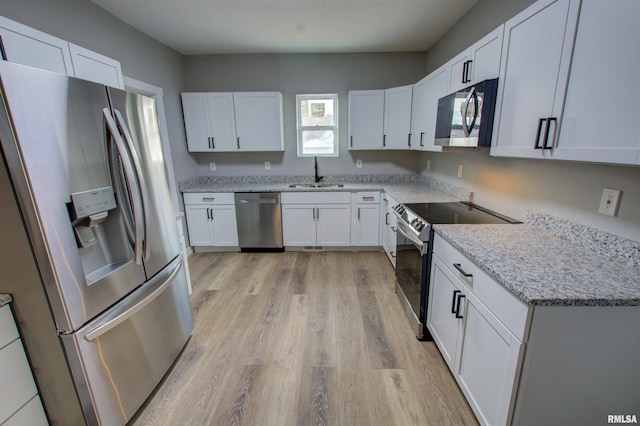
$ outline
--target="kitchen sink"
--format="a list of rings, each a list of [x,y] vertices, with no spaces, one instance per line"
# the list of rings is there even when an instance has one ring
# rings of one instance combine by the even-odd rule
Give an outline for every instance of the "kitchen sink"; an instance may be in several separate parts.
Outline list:
[[[340,188],[344,187],[344,184],[334,183],[307,183],[305,184],[290,184],[289,187],[292,188],[308,188],[306,189],[313,188]]]

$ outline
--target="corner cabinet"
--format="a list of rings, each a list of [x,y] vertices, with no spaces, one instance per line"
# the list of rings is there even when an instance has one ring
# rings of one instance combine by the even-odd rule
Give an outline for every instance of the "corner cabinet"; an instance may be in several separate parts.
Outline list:
[[[351,233],[351,200],[350,193],[346,192],[283,192],[281,196],[283,239],[284,246],[298,247],[341,246],[349,246]]]
[[[351,246],[380,246],[380,192],[358,192],[351,194],[351,209],[352,213],[351,226]]]
[[[548,158],[550,151],[554,145],[560,124],[572,53],[580,3],[580,0],[540,0],[505,23],[497,102],[496,106],[495,127],[490,155],[535,158]],[[609,79],[595,83],[608,86]],[[597,120],[596,116],[587,119]]]
[[[529,307],[496,282],[437,234],[434,240],[434,250],[431,274],[431,286],[429,294],[427,326],[453,375],[481,424],[488,425],[500,425],[509,424],[513,415],[522,359],[530,315]]]
[[[359,90],[357,91],[349,91],[349,150],[378,150],[383,148],[384,126],[385,90]]]
[[[235,199],[233,193],[184,193],[184,199],[185,209],[190,245],[196,247],[235,247],[239,246],[235,208]]]
[[[235,93],[225,92],[186,92],[181,94],[188,148],[189,152],[237,152],[284,151],[283,124],[283,101],[282,94],[278,92],[239,92]]]

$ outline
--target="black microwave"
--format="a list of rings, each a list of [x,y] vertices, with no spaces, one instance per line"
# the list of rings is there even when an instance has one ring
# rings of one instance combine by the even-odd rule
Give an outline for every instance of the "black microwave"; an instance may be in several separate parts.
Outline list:
[[[435,136],[435,145],[450,147],[490,147],[491,143],[497,93],[497,79],[490,79],[476,84],[439,99],[438,103]]]

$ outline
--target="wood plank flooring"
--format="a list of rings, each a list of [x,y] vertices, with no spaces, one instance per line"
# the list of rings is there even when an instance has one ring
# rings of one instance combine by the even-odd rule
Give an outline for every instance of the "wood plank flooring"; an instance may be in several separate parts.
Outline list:
[[[382,252],[286,252],[282,253],[212,253],[194,254],[189,257],[193,288],[192,303],[195,322],[194,332],[181,357],[139,414],[131,421],[132,425],[465,425],[476,425],[477,421],[433,342],[418,342],[394,292],[394,271]]]

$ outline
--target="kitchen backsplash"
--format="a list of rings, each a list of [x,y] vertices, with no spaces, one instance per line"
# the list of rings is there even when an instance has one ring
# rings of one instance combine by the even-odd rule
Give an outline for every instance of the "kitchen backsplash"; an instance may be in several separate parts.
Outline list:
[[[527,214],[526,222],[534,226],[547,231],[559,237],[589,248],[607,257],[616,262],[630,266],[640,268],[640,242],[633,241],[625,238],[583,225],[577,224],[561,218],[545,213],[533,210],[529,210]]]

